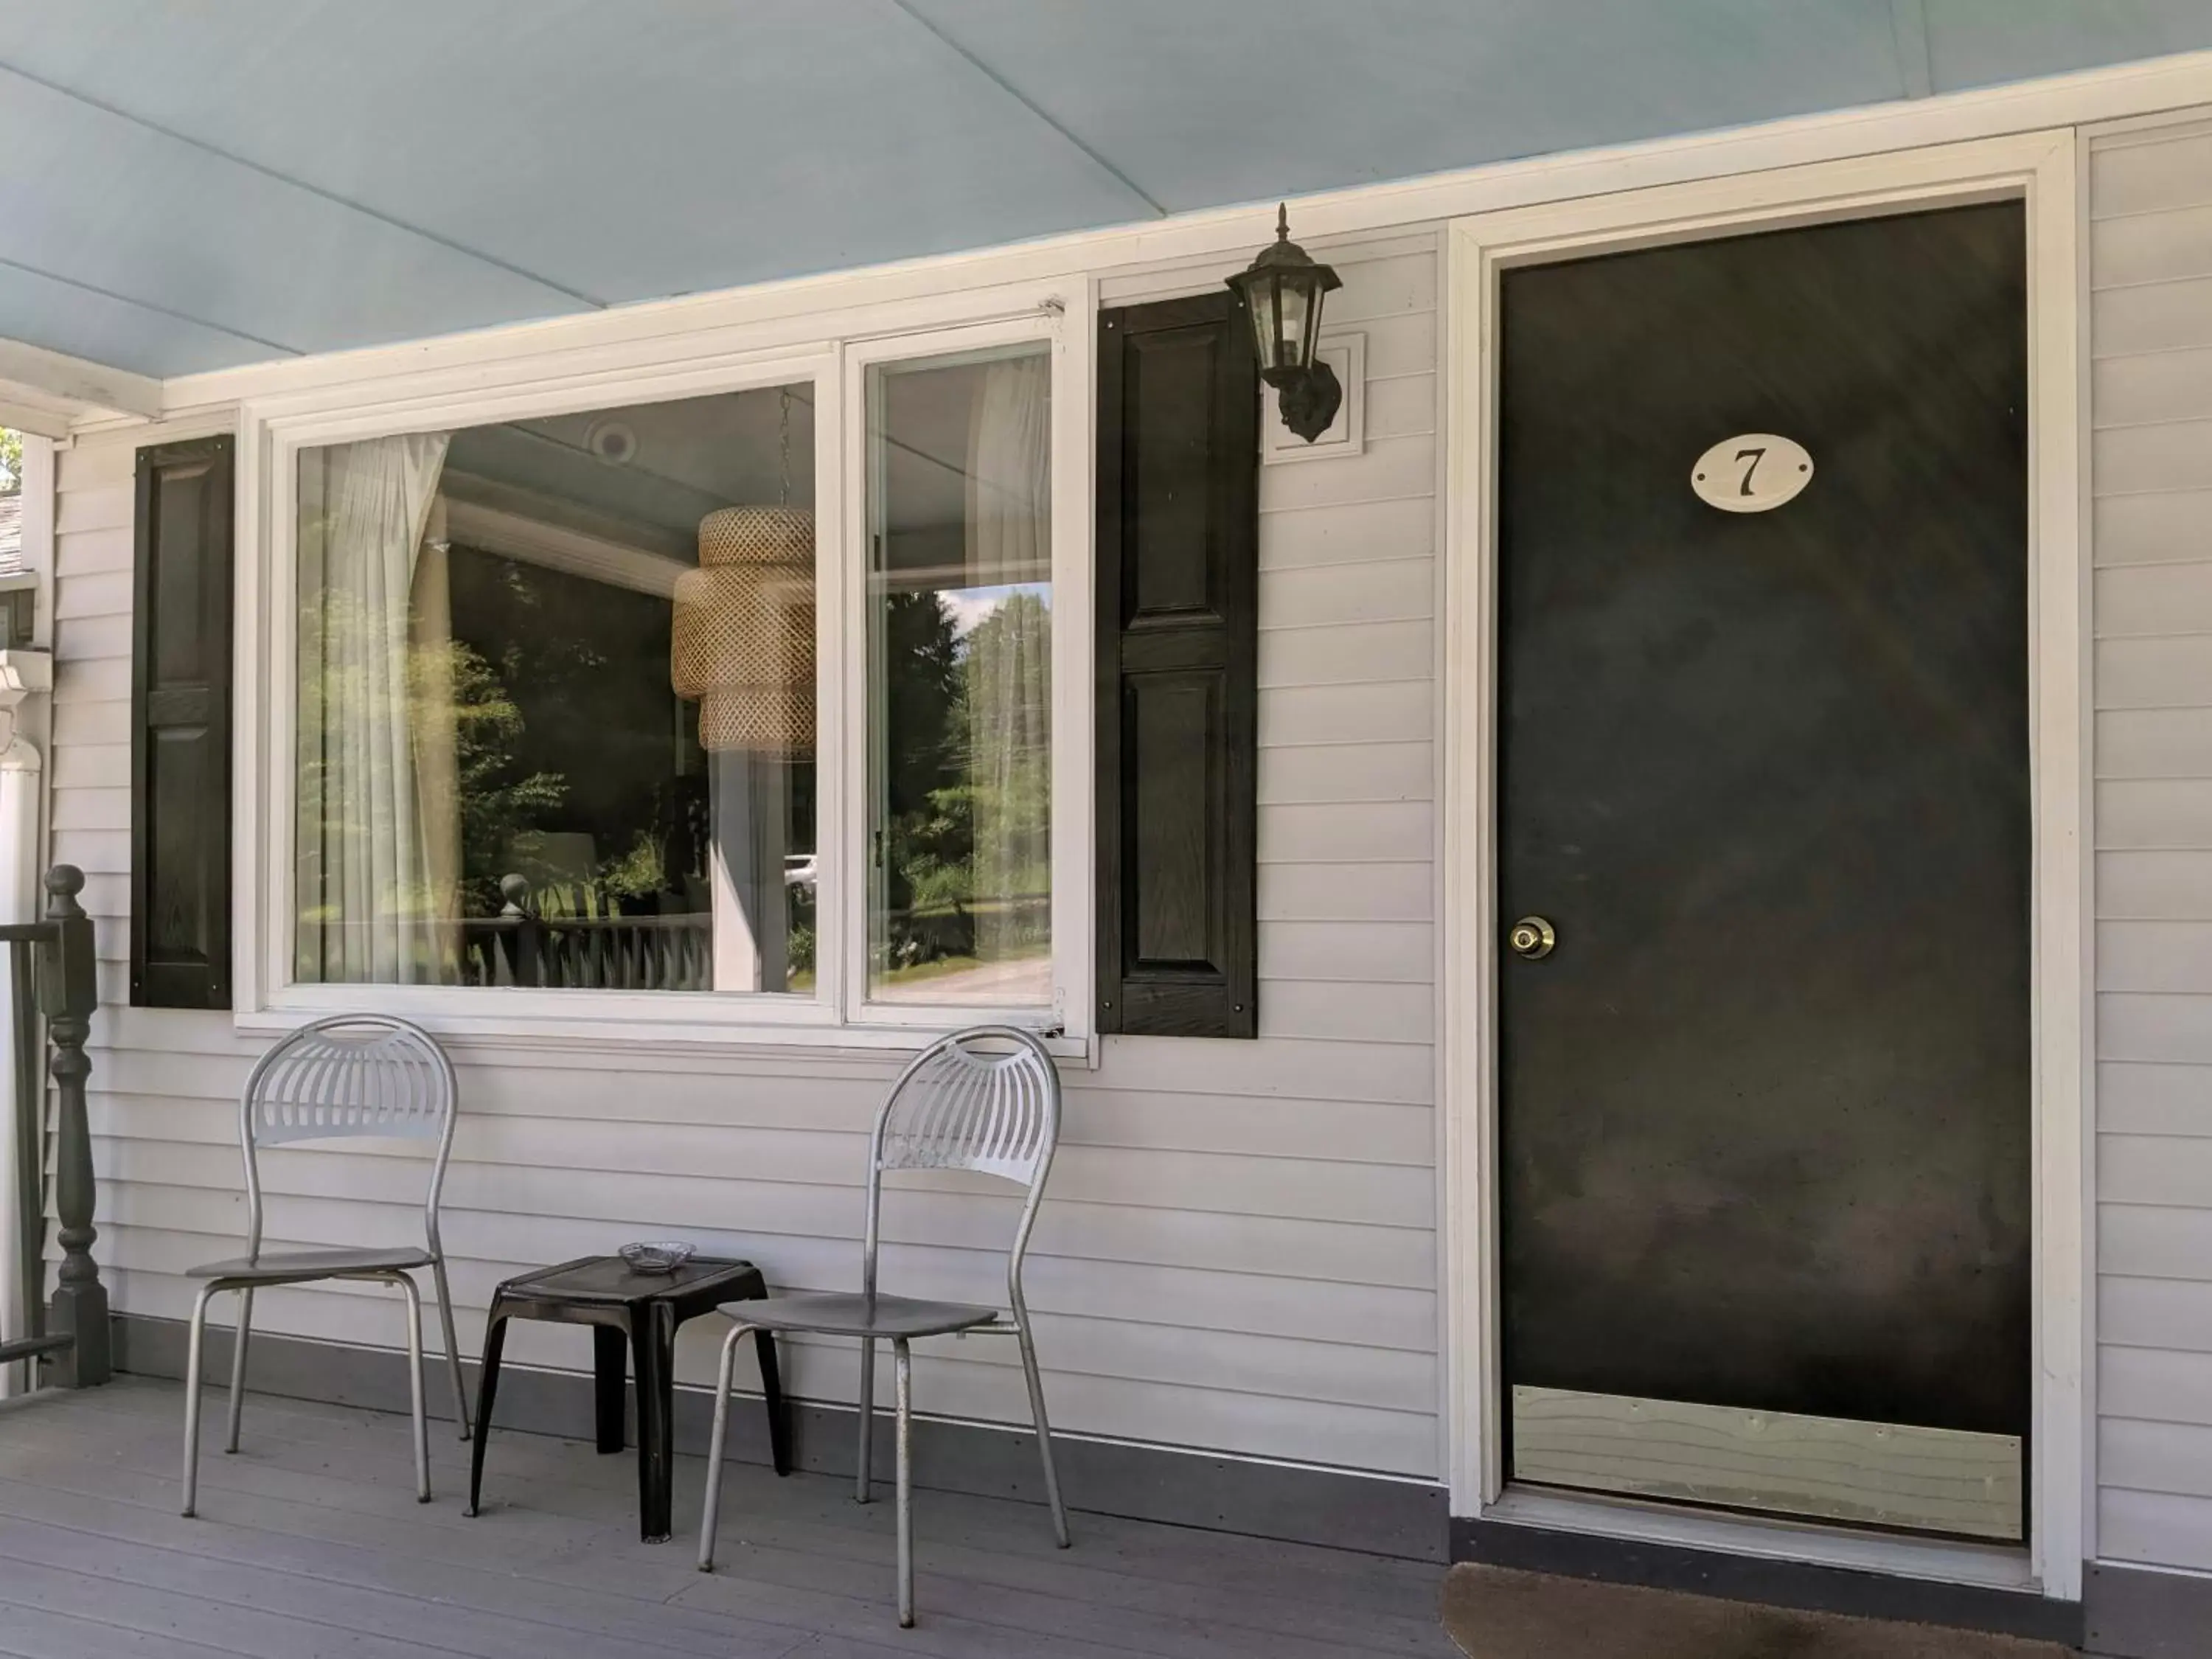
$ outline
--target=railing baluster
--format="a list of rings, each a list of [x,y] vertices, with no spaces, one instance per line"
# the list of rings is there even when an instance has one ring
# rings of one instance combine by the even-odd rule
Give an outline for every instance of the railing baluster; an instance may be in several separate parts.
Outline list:
[[[709,989],[712,974],[712,917],[705,913],[626,915],[582,887],[549,887],[533,891],[526,878],[511,873],[500,883],[504,902],[496,915],[462,915],[440,923],[454,930],[459,943],[447,954],[447,981],[471,987],[673,991]],[[356,921],[329,923],[331,928],[363,931],[386,924]]]
[[[44,1068],[38,1059],[40,1037],[36,1006],[33,949],[29,940],[9,941],[11,1009],[16,1070],[9,1083],[8,1134],[13,1135],[18,1225],[15,1238],[0,1242],[0,1252],[12,1252],[8,1263],[16,1279],[16,1298],[22,1327],[12,1332],[0,1331],[0,1337],[35,1340],[45,1334],[43,1266],[44,1224]],[[23,1373],[25,1388],[37,1387],[38,1359],[27,1356]]]
[[[540,935],[538,921],[532,907],[527,902],[530,894],[528,880],[516,872],[502,877],[500,885],[504,902],[501,915],[516,923],[512,936],[514,985],[536,988],[541,982],[539,965]]]
[[[46,1018],[52,1053],[48,1066],[56,1087],[56,1206],[60,1224],[56,1238],[64,1252],[48,1317],[49,1333],[71,1337],[71,1346],[56,1358],[56,1382],[64,1388],[104,1384],[112,1374],[107,1297],[91,1251],[96,1238],[94,1179],[84,1088],[91,1066],[85,1048],[99,993],[92,922],[76,899],[85,878],[75,867],[61,864],[46,873],[46,921],[55,926],[55,937],[40,945],[39,1000]]]

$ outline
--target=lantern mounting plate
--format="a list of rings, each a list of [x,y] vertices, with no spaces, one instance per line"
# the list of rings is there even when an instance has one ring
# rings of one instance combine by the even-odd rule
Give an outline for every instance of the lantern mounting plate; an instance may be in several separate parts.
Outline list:
[[[1333,423],[1343,400],[1343,386],[1330,364],[1317,356],[1310,368],[1273,371],[1265,378],[1277,389],[1279,407],[1285,427],[1308,444],[1315,443]]]

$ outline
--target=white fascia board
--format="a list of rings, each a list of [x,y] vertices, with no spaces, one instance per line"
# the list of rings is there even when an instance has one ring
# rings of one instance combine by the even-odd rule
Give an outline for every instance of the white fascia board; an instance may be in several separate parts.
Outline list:
[[[50,440],[67,438],[76,422],[76,416],[69,410],[29,398],[21,388],[0,380],[0,427]]]
[[[88,418],[113,415],[154,418],[161,412],[163,385],[157,380],[10,339],[0,338],[0,423],[50,438],[66,438],[72,426]]]

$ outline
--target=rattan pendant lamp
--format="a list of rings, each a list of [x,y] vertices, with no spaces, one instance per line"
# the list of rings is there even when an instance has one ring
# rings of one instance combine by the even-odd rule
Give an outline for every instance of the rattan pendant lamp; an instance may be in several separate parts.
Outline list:
[[[812,755],[816,732],[816,659],[814,619],[814,519],[811,509],[789,506],[789,391],[785,389],[781,405],[781,501],[778,506],[733,507],[711,513],[698,526],[698,568],[681,574],[675,585],[671,678],[677,695],[700,702],[699,741],[708,751],[747,753],[767,759],[798,760]]]

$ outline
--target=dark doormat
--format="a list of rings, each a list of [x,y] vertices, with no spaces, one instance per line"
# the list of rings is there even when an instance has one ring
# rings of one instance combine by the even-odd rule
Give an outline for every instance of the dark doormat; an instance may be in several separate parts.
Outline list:
[[[1948,1629],[1784,1609],[1637,1586],[1611,1584],[1465,1563],[1449,1571],[1442,1601],[1445,1627],[1470,1659],[2069,1659],[2073,1650],[2055,1644]]]

